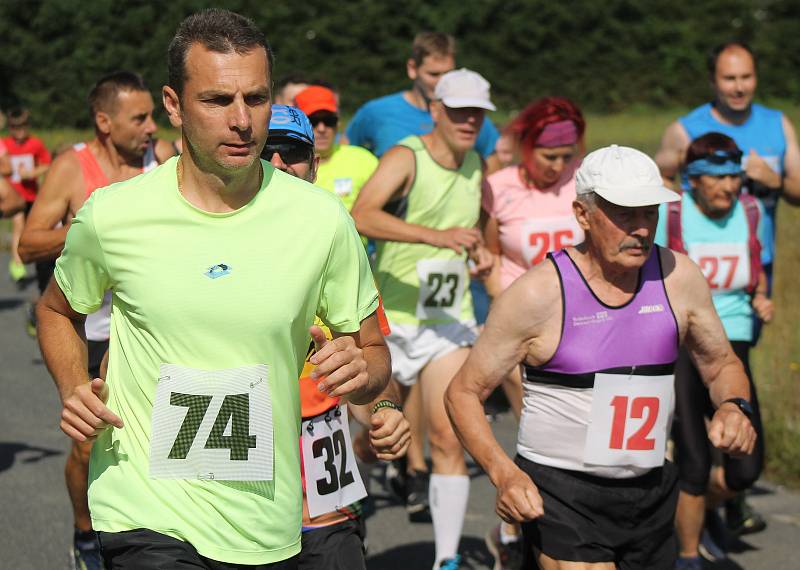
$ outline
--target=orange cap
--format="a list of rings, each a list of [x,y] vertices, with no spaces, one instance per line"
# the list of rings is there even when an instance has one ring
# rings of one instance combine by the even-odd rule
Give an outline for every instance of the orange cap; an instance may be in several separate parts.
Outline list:
[[[295,100],[296,106],[304,112],[308,116],[319,111],[326,111],[338,114],[338,107],[335,93],[331,90],[323,86],[313,85],[305,89],[296,95]]]

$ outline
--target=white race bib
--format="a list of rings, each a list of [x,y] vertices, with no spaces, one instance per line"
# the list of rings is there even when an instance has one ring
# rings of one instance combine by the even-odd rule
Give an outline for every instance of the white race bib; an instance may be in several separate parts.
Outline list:
[[[750,279],[750,261],[748,243],[696,243],[688,246],[687,251],[688,255],[700,268],[706,278],[712,293],[718,293],[733,290],[743,289],[748,286]]]
[[[11,181],[17,183],[22,182],[21,171],[32,171],[34,168],[34,156],[30,154],[25,154],[23,155],[9,155],[9,160],[12,168]]]
[[[466,264],[463,259],[442,260],[438,259],[419,260],[416,265],[420,285],[418,301],[416,309],[416,316],[421,319],[450,318],[456,320],[460,319],[461,313],[461,306],[467,279]]]
[[[544,260],[548,252],[556,251],[568,246],[580,243],[584,240],[584,234],[573,215],[541,219],[532,219],[523,223],[521,233],[521,250],[526,269],[530,268]]]
[[[584,463],[605,466],[630,466],[651,468],[663,465],[665,457],[667,437],[673,411],[674,375],[648,376],[596,373],[592,405],[584,453]]]
[[[263,364],[211,371],[199,370],[172,364],[161,364],[152,417],[150,456],[150,478],[250,481],[273,480],[273,426],[267,366]]]
[[[309,514],[312,518],[331,512],[351,504],[367,496],[367,492],[357,467],[350,436],[348,417],[346,405],[328,411],[302,423],[301,440],[305,478],[306,495]]]

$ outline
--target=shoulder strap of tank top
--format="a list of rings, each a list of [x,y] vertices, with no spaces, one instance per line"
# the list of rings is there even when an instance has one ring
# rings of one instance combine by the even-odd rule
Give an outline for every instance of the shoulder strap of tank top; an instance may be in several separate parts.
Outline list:
[[[95,189],[108,185],[109,181],[90,149],[86,143],[79,143],[73,146],[76,153],[82,172],[86,194],[87,198]]]
[[[750,262],[750,281],[748,285],[748,292],[753,293],[757,285],[759,276],[762,270],[761,257],[761,246],[758,236],[758,229],[760,218],[760,212],[756,199],[752,195],[746,194],[741,194],[739,198],[744,210],[748,226],[748,243]]]
[[[682,211],[682,200],[668,203],[667,208],[667,232],[668,236],[667,245],[671,250],[686,254],[686,249],[683,239],[681,213]]]

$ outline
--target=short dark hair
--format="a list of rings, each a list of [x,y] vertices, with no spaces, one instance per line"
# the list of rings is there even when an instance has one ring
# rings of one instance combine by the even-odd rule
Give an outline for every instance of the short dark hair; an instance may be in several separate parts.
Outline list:
[[[709,132],[699,137],[692,141],[687,150],[685,164],[689,164],[700,158],[710,155],[717,151],[728,152],[735,152],[740,150],[735,141],[730,137],[724,134],[717,132]]]
[[[300,73],[292,73],[284,76],[275,82],[275,85],[278,90],[281,90],[290,84],[311,84],[308,78],[304,75]]]
[[[90,115],[93,123],[95,117],[98,112],[104,112],[112,115],[116,112],[119,93],[130,91],[149,91],[141,75],[131,71],[121,70],[106,75],[99,79],[92,88],[88,96]]]
[[[714,47],[709,53],[707,57],[707,69],[710,77],[713,80],[716,74],[717,63],[720,56],[723,52],[730,48],[737,47],[742,49],[748,53],[753,60],[754,66],[757,65],[756,56],[751,47],[747,43],[740,41],[728,41]]]
[[[252,20],[228,10],[220,9],[206,9],[189,16],[181,22],[169,46],[168,53],[168,83],[180,97],[187,78],[186,63],[186,56],[192,44],[198,43],[211,51],[224,54],[233,52],[242,55],[260,47],[265,49],[268,60],[268,71],[271,77],[273,65],[273,55],[264,35]]]
[[[440,32],[425,31],[417,34],[413,40],[411,57],[417,66],[421,65],[424,59],[430,55],[447,56],[455,56],[456,51],[455,40],[451,35]]]
[[[23,107],[14,107],[8,111],[7,116],[9,127],[24,125],[29,121],[29,113],[27,109]]]

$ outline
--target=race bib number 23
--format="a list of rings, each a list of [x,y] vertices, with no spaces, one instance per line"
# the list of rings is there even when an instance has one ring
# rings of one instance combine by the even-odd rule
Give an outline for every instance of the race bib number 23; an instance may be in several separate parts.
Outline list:
[[[457,320],[460,318],[462,301],[466,284],[466,265],[463,259],[428,259],[418,261],[416,267],[419,280],[419,292],[416,310],[416,316],[421,319],[446,318]]]
[[[150,474],[151,478],[256,481],[273,480],[273,429],[267,365],[258,365],[211,371],[199,370],[172,364],[162,364],[152,414],[150,458]]]

